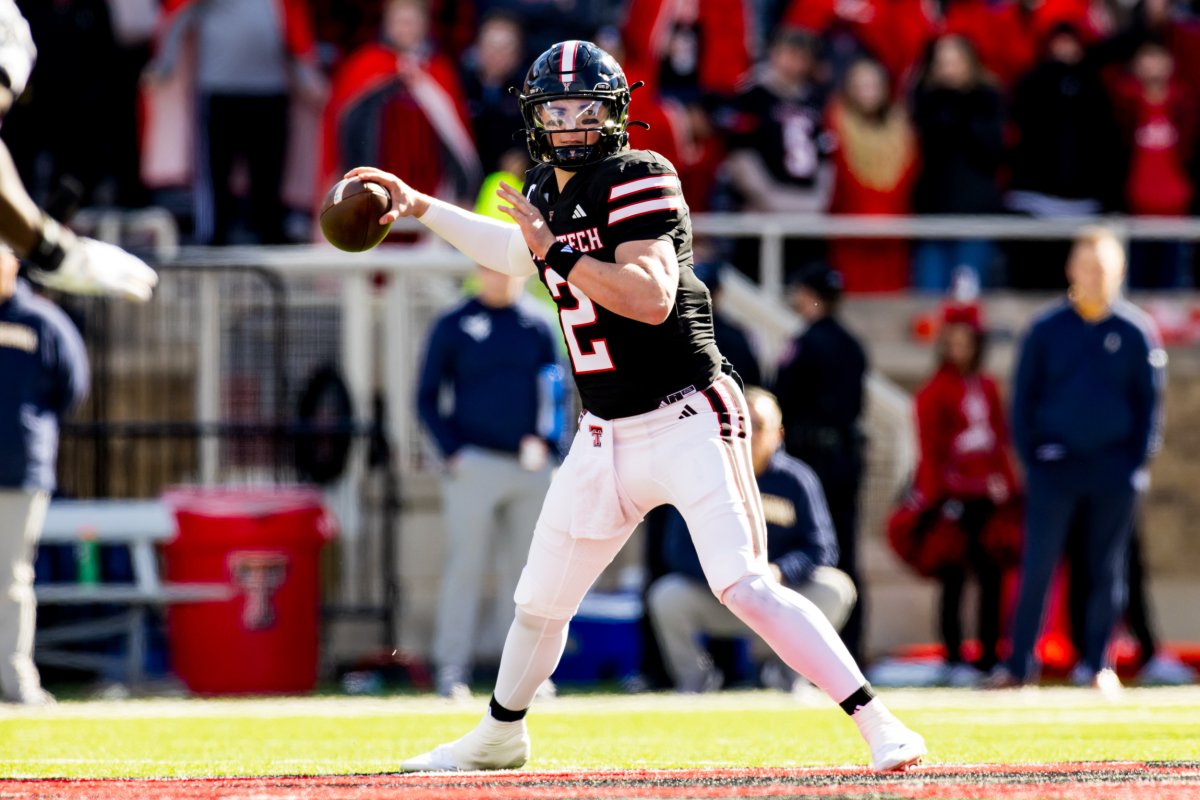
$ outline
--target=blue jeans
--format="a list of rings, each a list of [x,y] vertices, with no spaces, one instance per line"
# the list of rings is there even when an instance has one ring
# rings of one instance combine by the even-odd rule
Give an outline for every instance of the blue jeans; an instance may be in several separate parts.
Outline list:
[[[995,246],[989,240],[929,240],[920,242],[914,250],[912,286],[919,291],[943,293],[949,288],[954,271],[960,266],[974,272],[980,286],[991,286],[994,282],[991,275],[995,254]]]

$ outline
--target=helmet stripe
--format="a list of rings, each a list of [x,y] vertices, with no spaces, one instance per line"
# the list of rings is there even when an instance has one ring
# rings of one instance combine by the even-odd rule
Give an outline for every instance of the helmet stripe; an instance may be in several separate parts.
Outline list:
[[[562,81],[565,89],[574,79],[575,64],[579,42],[578,40],[568,40],[563,43],[561,54],[560,69]]]

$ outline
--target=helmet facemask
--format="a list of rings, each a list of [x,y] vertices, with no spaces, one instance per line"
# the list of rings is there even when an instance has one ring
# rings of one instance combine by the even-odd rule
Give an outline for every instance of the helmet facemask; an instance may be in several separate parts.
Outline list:
[[[560,168],[572,169],[597,161],[618,150],[625,140],[623,121],[616,118],[615,104],[604,97],[590,95],[586,96],[561,97],[528,103],[531,119],[530,136],[537,140],[538,150],[546,161]]]

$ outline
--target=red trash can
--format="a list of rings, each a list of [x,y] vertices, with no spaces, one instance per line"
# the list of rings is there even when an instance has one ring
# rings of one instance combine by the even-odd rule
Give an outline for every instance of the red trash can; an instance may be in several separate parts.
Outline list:
[[[318,564],[320,549],[336,530],[317,490],[304,487],[212,488],[185,487],[166,491],[163,501],[175,511],[179,533],[165,548],[165,575],[169,582],[229,585],[232,597],[224,601],[173,603],[167,614],[168,640],[173,669],[191,691],[203,694],[308,692],[314,688],[317,678],[320,606]]]

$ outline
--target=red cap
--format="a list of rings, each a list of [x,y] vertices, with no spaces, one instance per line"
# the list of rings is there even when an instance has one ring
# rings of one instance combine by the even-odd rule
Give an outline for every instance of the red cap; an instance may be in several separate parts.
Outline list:
[[[983,322],[981,308],[975,304],[952,303],[945,306],[943,310],[943,324],[964,324],[976,331],[983,331]]]

